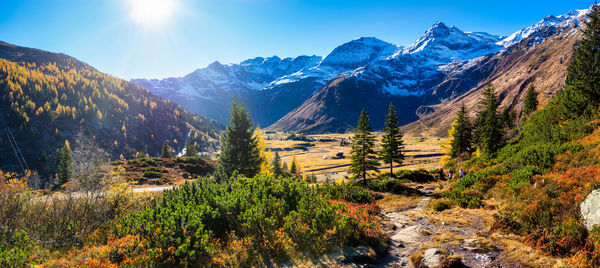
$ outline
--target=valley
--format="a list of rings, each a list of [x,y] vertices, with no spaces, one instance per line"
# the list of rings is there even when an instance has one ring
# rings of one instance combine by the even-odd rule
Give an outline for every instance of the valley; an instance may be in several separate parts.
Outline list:
[[[395,44],[375,37],[347,38],[335,24],[316,25],[325,32],[288,35],[296,27],[282,22],[307,11],[294,3],[279,3],[270,7],[294,12],[264,15],[254,9],[264,3],[202,3],[207,14],[220,10],[212,5],[227,5],[227,16],[255,15],[237,26],[207,15],[202,20],[213,33],[197,24],[199,7],[181,0],[145,1],[130,0],[121,9],[131,10],[129,26],[115,31],[105,47],[91,54],[75,41],[64,50],[119,72],[112,75],[70,55],[0,42],[0,149],[0,219],[0,267],[457,267],[600,267],[600,4],[538,18],[526,11],[528,24],[512,22],[503,14],[506,35],[469,31],[437,21],[410,43]],[[370,31],[390,28],[381,6],[410,8],[404,3],[364,3],[362,16],[352,17]],[[281,42],[313,43],[320,34],[319,44],[323,57],[295,50],[277,49]],[[237,63],[213,62],[178,78],[171,75],[197,63],[200,56],[238,59]],[[356,2],[326,10],[330,16],[344,16]],[[129,77],[142,71],[160,70],[159,79]],[[486,16],[497,11],[491,8],[452,6],[458,10],[477,10]],[[239,60],[268,51],[296,57],[270,56]],[[77,38],[91,38],[77,33],[78,23],[63,23]],[[61,37],[40,35],[50,46],[60,44]],[[114,58],[98,60],[93,54],[122,56],[116,69]],[[98,3],[84,3],[90,13],[103,12]],[[476,28],[478,19],[456,20],[469,28]],[[367,19],[370,8],[376,11],[378,27]],[[179,20],[195,23],[170,32]],[[315,15],[302,24],[330,19]],[[270,19],[269,26],[256,27],[255,22]],[[47,9],[66,11],[61,2]],[[351,33],[364,34],[363,30],[343,27]],[[128,49],[123,44],[123,33],[130,37]],[[0,27],[0,33],[21,40]],[[314,9],[325,4],[303,3]],[[186,38],[166,38],[186,32]],[[260,50],[250,41],[260,39]],[[96,30],[94,38],[107,37]],[[31,25],[20,22],[25,32]]]

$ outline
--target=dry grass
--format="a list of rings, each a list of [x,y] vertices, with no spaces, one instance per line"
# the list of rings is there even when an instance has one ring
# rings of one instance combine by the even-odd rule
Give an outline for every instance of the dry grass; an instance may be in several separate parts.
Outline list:
[[[399,195],[388,193],[382,193],[384,197],[376,202],[384,211],[402,211],[414,208],[419,201],[423,197],[419,196],[411,196]]]
[[[513,260],[520,262],[525,265],[531,267],[562,267],[575,266],[565,259],[548,256],[542,252],[526,245],[522,243],[522,237],[513,234],[507,235],[503,235],[498,233],[494,233],[489,237],[495,242],[503,247],[503,253],[506,254],[507,258]]]
[[[340,142],[343,138],[349,144],[352,133],[340,134],[328,134],[306,135],[314,141],[308,142],[304,141],[284,140],[287,134],[280,132],[272,133],[264,134],[268,149],[279,152],[283,162],[289,166],[291,161],[291,154],[296,153],[298,161],[307,175],[313,174],[318,175],[325,174],[346,172],[350,163],[349,155],[351,149],[349,145],[345,146],[340,146]],[[443,141],[434,137],[421,137],[406,135],[404,140],[406,144],[405,148],[406,158],[404,162],[404,166],[398,167],[394,167],[394,169],[429,169],[438,168],[441,157],[436,154],[441,154],[440,143]],[[339,151],[343,152],[346,158],[342,159],[331,159]],[[389,167],[382,164],[380,169],[384,172],[388,171]],[[381,137],[381,133],[375,133],[379,141]],[[308,150],[300,149],[301,146]],[[419,138],[425,138],[420,142]]]

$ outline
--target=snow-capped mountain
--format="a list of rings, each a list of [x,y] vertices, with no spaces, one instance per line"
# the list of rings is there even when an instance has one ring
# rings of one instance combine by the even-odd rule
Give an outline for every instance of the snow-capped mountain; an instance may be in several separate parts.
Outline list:
[[[461,87],[445,87],[453,90],[444,90],[437,86],[449,76],[472,67],[495,54],[502,52],[526,39],[528,46],[535,46],[547,38],[572,27],[578,27],[588,10],[576,10],[560,16],[548,16],[536,24],[525,28],[505,37],[482,32],[464,32],[456,27],[437,22],[411,45],[403,47],[372,37],[365,37],[352,40],[337,47],[324,57],[314,56],[300,56],[295,58],[259,57],[236,64],[221,64],[216,62],[180,78],[170,78],[159,80],[136,79],[132,81],[199,114],[225,122],[230,102],[235,96],[245,103],[254,119],[262,126],[269,126],[308,101],[322,89],[335,88],[337,96],[344,90],[343,86],[331,87],[332,83],[354,87],[354,93],[362,90],[381,95],[380,100],[410,98],[410,113],[414,115],[414,105],[426,105],[455,97],[478,84],[479,80],[472,78],[460,82]],[[355,83],[338,83],[344,80],[351,80]],[[414,116],[407,116],[407,120],[412,120]],[[307,116],[305,108],[302,117]]]
[[[564,30],[569,28],[572,26],[578,27],[585,19],[590,10],[588,9],[583,9],[579,10],[573,10],[565,14],[558,16],[550,15],[533,25],[520,30],[512,34],[498,42],[498,45],[508,47],[521,41],[533,35],[532,41],[538,44],[545,40],[548,33],[553,34],[560,33]]]
[[[486,54],[495,52],[505,47],[495,44],[503,38],[483,32],[471,33],[466,33],[453,26],[449,27],[441,22],[437,22],[417,41],[403,50],[402,54],[422,55],[439,62],[448,61],[457,61],[475,58]]]

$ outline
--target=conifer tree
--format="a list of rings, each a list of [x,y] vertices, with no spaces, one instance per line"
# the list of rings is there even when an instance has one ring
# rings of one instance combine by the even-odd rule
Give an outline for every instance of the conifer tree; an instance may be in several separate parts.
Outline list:
[[[600,103],[600,5],[594,4],[591,8],[583,33],[584,37],[579,43],[574,53],[574,61],[569,65],[565,87],[565,91],[569,96],[569,103],[567,103],[571,111],[580,113],[587,109],[597,110],[596,109]]]
[[[523,110],[523,116],[528,116],[537,109],[538,103],[537,97],[537,93],[532,85],[528,90],[525,96]]]
[[[59,157],[58,170],[59,171],[58,176],[59,184],[63,184],[69,181],[73,176],[73,159],[71,149],[68,140],[65,140],[65,144],[60,151]]]
[[[484,87],[479,104],[479,110],[476,118],[474,134],[477,145],[482,152],[488,154],[494,154],[502,145],[503,132],[502,125],[498,111],[499,106],[499,102],[496,96],[494,87],[489,83]]]
[[[254,177],[260,170],[261,160],[257,140],[254,134],[254,124],[245,108],[235,100],[232,104],[231,114],[224,132],[221,137],[221,144],[222,148],[219,160],[219,166],[218,171],[229,178],[236,169],[242,175],[249,177]]]
[[[401,164],[404,158],[404,151],[403,138],[403,134],[399,127],[396,112],[392,103],[390,103],[387,116],[386,117],[385,126],[383,131],[383,135],[381,143],[381,151],[378,153],[383,160],[383,162],[390,165],[390,175],[393,176],[393,163],[395,162]]]
[[[185,156],[195,156],[199,153],[198,152],[196,148],[190,139],[189,138],[186,142],[185,151]]]
[[[376,153],[374,149],[375,143],[375,136],[372,134],[368,115],[367,115],[365,110],[363,109],[359,118],[356,132],[352,138],[351,161],[349,172],[351,174],[356,178],[361,178],[366,185],[367,171],[372,170],[379,172],[377,168],[378,164]]]
[[[283,174],[282,169],[280,156],[279,155],[276,151],[271,164],[273,168],[272,173],[277,176]]]
[[[168,141],[165,140],[162,146],[161,151],[161,158],[171,158],[171,149],[169,145],[168,146]]]
[[[455,158],[472,152],[472,129],[464,103],[461,106],[461,107],[453,124],[453,130],[451,140],[451,157]]]
[[[271,164],[272,160],[272,154],[271,152],[266,150],[266,142],[259,127],[257,127],[254,133],[257,141],[257,144],[261,161],[260,169],[260,173],[268,175],[272,173],[273,167]]]

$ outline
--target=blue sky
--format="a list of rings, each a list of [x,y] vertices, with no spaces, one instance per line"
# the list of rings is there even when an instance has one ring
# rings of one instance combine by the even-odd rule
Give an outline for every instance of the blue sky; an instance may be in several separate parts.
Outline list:
[[[68,54],[92,65],[101,71],[126,79],[142,77],[147,78],[159,78],[184,75],[215,61],[234,63],[258,56],[268,57],[274,55],[285,57],[301,55],[326,55],[338,45],[361,36],[373,36],[398,45],[409,45],[438,20],[466,31],[485,31],[493,34],[506,35],[536,22],[548,15],[561,15],[573,9],[587,8],[594,1],[572,0],[567,1],[545,0],[461,1],[345,0],[114,0],[0,0],[0,40],[13,44]],[[145,4],[135,5],[139,3],[170,1],[170,7],[154,9]]]

